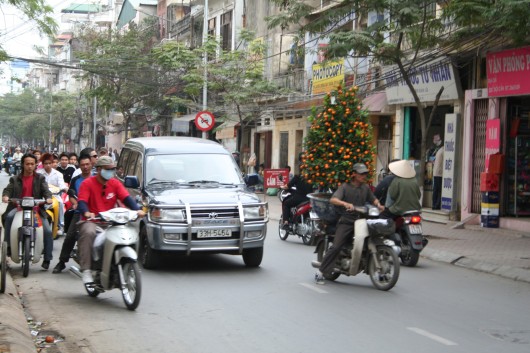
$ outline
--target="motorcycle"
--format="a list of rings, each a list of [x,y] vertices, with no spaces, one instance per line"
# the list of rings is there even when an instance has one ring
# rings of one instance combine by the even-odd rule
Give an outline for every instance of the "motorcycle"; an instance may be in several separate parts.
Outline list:
[[[292,207],[290,211],[291,215],[288,221],[288,229],[283,229],[283,214],[280,218],[279,223],[279,236],[281,240],[286,240],[290,234],[296,235],[301,238],[304,244],[308,245],[312,244],[315,227],[315,215],[311,216],[311,205],[309,201],[305,201],[295,207]],[[282,204],[284,200],[291,195],[291,190],[283,189],[277,194]]]
[[[420,253],[428,243],[428,240],[422,235],[421,212],[417,210],[405,212],[403,215],[395,219],[397,233],[400,239],[401,251],[400,258],[402,264],[409,267],[413,267],[417,265],[419,259]]]
[[[24,278],[28,276],[30,263],[34,264],[39,262],[44,248],[44,240],[43,229],[38,212],[34,208],[45,203],[46,199],[36,199],[32,197],[25,197],[23,198],[12,198],[8,201],[15,203],[19,209],[15,214],[10,232],[10,247],[11,251],[10,258],[15,263],[22,263],[22,270]],[[5,285],[4,273],[7,268],[6,263],[8,243],[5,240],[2,245],[1,276],[2,281]]]
[[[138,229],[131,223],[137,219],[137,212],[124,208],[115,208],[101,213],[95,218],[87,221],[100,221],[109,226],[97,234],[92,251],[92,270],[94,274],[94,285],[84,285],[89,297],[96,297],[101,293],[116,288],[120,288],[126,308],[134,311],[140,303],[142,285],[140,272],[137,260]],[[70,271],[82,279],[82,273],[78,266],[70,266]],[[76,248],[71,255],[75,262],[79,264],[79,255]]]
[[[336,266],[332,274],[323,274],[327,280],[334,281],[342,274],[349,276],[354,276],[362,272],[367,273],[370,277],[372,284],[379,290],[387,291],[394,287],[398,280],[400,269],[398,254],[400,253],[400,249],[391,238],[395,232],[395,224],[392,220],[378,219],[379,212],[377,208],[365,206],[361,207],[355,206],[354,211],[358,217],[354,224],[354,241],[342,250],[336,260]],[[329,201],[331,194],[327,193],[314,193],[308,195],[313,208],[320,219],[318,237],[316,248],[317,259],[311,262],[313,267],[319,268],[324,257],[333,242],[333,238],[337,222],[339,218],[334,206]]]

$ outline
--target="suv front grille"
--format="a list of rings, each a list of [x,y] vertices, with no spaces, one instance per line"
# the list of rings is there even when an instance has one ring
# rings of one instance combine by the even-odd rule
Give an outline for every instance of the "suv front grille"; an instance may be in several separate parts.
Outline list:
[[[224,208],[208,209],[195,209],[191,208],[191,215],[192,219],[232,219],[234,218],[239,219],[239,213],[237,208],[230,208],[222,209]]]

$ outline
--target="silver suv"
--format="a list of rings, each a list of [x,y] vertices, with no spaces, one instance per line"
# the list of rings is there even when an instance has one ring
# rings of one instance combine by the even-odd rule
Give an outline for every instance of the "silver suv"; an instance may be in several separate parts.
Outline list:
[[[150,269],[157,267],[161,251],[190,255],[194,253],[220,253],[242,255],[245,266],[256,267],[261,264],[268,217],[268,204],[246,188],[239,169],[232,156],[224,147],[215,142],[203,139],[186,137],[150,137],[129,139],[122,149],[117,166],[117,178],[124,182],[131,195],[144,205],[148,214],[141,222],[139,258],[144,267]]]

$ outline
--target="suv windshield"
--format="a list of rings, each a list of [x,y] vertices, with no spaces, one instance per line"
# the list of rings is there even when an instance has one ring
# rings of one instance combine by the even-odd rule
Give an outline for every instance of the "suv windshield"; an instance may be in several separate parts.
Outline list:
[[[155,155],[147,156],[146,161],[146,185],[162,182],[191,183],[210,183],[208,182],[227,184],[243,184],[243,182],[240,171],[230,155],[220,154],[172,154],[170,155]]]

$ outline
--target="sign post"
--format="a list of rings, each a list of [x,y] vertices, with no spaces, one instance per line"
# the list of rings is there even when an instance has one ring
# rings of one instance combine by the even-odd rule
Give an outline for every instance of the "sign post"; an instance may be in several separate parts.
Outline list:
[[[209,131],[214,127],[215,121],[214,115],[211,112],[207,111],[201,111],[196,114],[195,121],[196,128],[204,132]]]
[[[289,171],[286,167],[281,169],[264,169],[264,188],[280,188],[287,185],[289,181]]]

